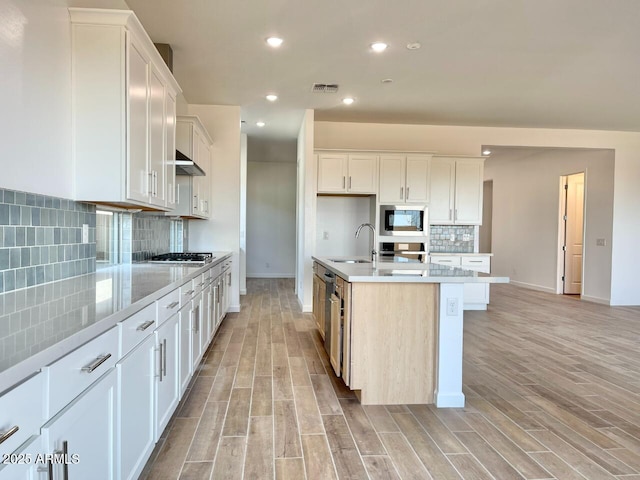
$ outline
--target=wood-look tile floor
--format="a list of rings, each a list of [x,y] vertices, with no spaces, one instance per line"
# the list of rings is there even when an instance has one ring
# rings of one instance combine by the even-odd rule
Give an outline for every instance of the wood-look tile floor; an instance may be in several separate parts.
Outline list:
[[[242,313],[228,314],[189,389],[141,477],[147,479],[431,479],[640,479],[640,308],[612,308],[567,297],[536,292],[509,285],[492,285],[492,302],[487,312],[465,312],[464,389],[467,401],[464,409],[437,409],[430,405],[361,406],[353,394],[333,375],[310,314],[300,314],[291,280],[248,280],[248,294],[242,298]]]

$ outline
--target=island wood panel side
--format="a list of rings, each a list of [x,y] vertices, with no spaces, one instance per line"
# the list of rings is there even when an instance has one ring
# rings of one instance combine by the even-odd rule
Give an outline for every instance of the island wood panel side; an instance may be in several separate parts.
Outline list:
[[[351,317],[352,327],[351,350],[352,359],[351,388],[361,390],[361,404],[431,404],[434,400],[436,369],[438,300],[439,286],[435,284],[405,283],[352,283]]]

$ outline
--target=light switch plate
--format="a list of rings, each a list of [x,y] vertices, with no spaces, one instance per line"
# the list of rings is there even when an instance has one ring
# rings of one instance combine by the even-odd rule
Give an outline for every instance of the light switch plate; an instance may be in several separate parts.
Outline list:
[[[602,238],[598,238],[597,240],[596,238],[596,246],[606,246],[606,239]]]

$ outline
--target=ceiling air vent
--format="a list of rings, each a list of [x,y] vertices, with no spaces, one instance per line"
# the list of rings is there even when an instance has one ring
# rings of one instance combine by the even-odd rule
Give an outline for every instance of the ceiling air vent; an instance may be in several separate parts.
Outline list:
[[[315,93],[337,93],[339,86],[338,84],[330,84],[318,83],[314,83],[312,87],[312,92]]]

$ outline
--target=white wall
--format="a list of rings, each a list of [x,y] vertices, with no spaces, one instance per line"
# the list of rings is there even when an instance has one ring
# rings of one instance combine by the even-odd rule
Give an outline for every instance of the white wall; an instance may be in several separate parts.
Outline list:
[[[312,293],[313,263],[311,257],[315,252],[315,237],[316,185],[317,169],[315,157],[313,153],[314,145],[314,110],[306,110],[299,132],[297,147],[297,182],[296,215],[297,220],[296,229],[297,234],[296,245],[296,293],[303,312],[310,312],[312,308]]]
[[[247,276],[259,278],[286,278],[295,276],[296,226],[296,190],[297,170],[295,162],[270,162],[250,161],[248,165],[247,186]],[[251,150],[249,158],[253,158]]]
[[[315,148],[416,150],[433,151],[444,154],[479,155],[483,145],[615,149],[614,197],[613,230],[612,236],[611,305],[640,305],[640,290],[635,285],[637,273],[640,269],[640,258],[637,254],[637,240],[640,236],[640,224],[637,220],[637,213],[640,209],[640,133],[623,132],[518,128],[475,127],[350,123],[342,122],[315,122]]]
[[[213,139],[211,188],[212,212],[210,220],[189,220],[189,248],[194,251],[233,251],[231,302],[231,311],[239,311],[240,305],[239,291],[240,253],[240,198],[241,184],[240,179],[241,165],[240,107],[235,106],[189,105],[189,114],[198,116]]]
[[[370,256],[370,239],[371,231],[367,228],[362,231],[359,238],[355,239],[355,232],[358,226],[363,223],[375,223],[375,219],[371,218],[372,201],[375,209],[375,197],[367,197],[318,196],[317,200],[316,221],[316,256]]]
[[[498,149],[485,163],[485,179],[493,179],[493,247],[492,272],[496,274],[509,275],[514,282],[555,293],[557,286],[559,211],[559,176],[585,171],[585,230],[583,284],[584,296],[588,299],[609,304],[611,285],[611,238],[612,234],[614,157],[611,150],[553,149],[505,150],[504,154]],[[605,247],[596,247],[596,238],[604,238],[608,241]]]

